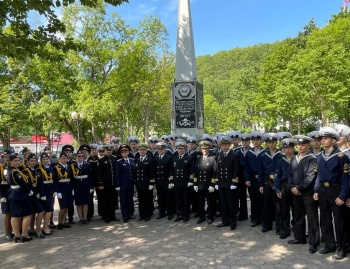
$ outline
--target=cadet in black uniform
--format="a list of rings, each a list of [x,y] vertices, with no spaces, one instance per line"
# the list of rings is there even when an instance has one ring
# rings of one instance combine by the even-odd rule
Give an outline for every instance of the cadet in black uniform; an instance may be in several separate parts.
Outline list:
[[[276,195],[273,182],[278,160],[282,158],[282,152],[277,149],[277,141],[279,138],[277,134],[273,133],[266,133],[265,136],[265,140],[267,144],[268,149],[260,156],[259,161],[259,189],[263,196],[263,228],[260,232],[266,232],[272,230],[272,225],[274,213],[275,213],[276,225],[276,234],[280,234],[281,229],[280,208],[280,202]]]
[[[67,165],[71,166],[71,165],[74,161],[73,157],[74,147],[71,145],[67,144],[62,147],[62,151],[66,153],[67,155]],[[68,223],[71,224],[76,224],[74,220],[73,221],[74,215],[74,194],[72,191],[72,195],[73,203],[68,209]]]
[[[33,211],[32,206],[30,201],[30,197],[33,193],[28,186],[28,178],[18,169],[20,164],[19,157],[18,159],[17,154],[11,154],[9,157],[9,166],[7,174],[7,181],[10,187],[8,198],[10,204],[11,220],[13,231],[15,235],[15,243],[29,241],[33,238],[27,235],[28,229]],[[20,228],[22,231],[22,236],[20,233]]]
[[[292,206],[292,197],[291,188],[288,181],[289,169],[291,159],[294,157],[294,148],[297,142],[291,138],[286,138],[281,141],[281,147],[284,153],[282,158],[278,161],[275,173],[274,180],[274,184],[277,197],[281,200],[281,233],[279,237],[280,239],[284,239],[290,236],[291,230],[291,220],[290,213]]]
[[[172,169],[173,169],[172,155],[166,153],[167,144],[163,142],[159,142],[155,145],[157,146],[157,156],[155,160],[156,164],[156,168],[155,177],[157,192],[158,203],[159,215],[157,218],[158,219],[164,218],[167,214],[169,220],[171,220],[176,212],[175,195],[174,189],[168,189],[169,180],[173,173]]]
[[[98,179],[96,185],[98,190],[97,193],[97,197],[101,216],[103,220],[107,223],[118,220],[115,215],[115,209],[116,199],[118,199],[118,193],[115,189],[116,187],[114,181],[114,172],[116,163],[116,159],[112,155],[112,149],[113,151],[112,145],[104,145],[105,152],[104,156],[99,159],[97,166],[98,170],[97,173]]]
[[[309,137],[301,135],[295,136],[298,147],[298,154],[291,159],[288,180],[292,194],[293,212],[294,227],[293,228],[295,239],[287,242],[290,244],[306,244],[306,226],[305,215],[307,215],[309,236],[309,253],[315,253],[320,242],[320,237],[318,217],[318,204],[313,198],[313,192],[316,176],[317,164],[315,156],[309,152],[312,139]]]
[[[87,160],[87,161],[90,165],[91,169],[91,174],[93,186],[94,190],[96,188],[98,180],[98,159],[99,161],[98,154],[98,150],[97,152],[98,145],[96,144],[91,144],[89,145],[91,149],[90,155]],[[89,223],[94,215],[94,191],[91,194],[91,202],[88,206],[88,208],[87,221],[88,219]],[[116,203],[118,203],[118,199],[116,199]]]
[[[250,150],[249,144],[250,146],[250,135],[248,134],[240,134],[239,137],[240,140],[242,145],[233,149],[233,150],[238,156],[240,161],[239,178],[239,182],[237,188],[237,195],[235,195],[235,200],[236,212],[239,213],[237,219],[240,221],[246,220],[248,219],[247,196],[247,189],[244,178],[244,168],[246,165],[246,161],[245,157],[246,153]]]
[[[45,238],[45,235],[42,233],[41,228],[43,218],[45,211],[40,199],[40,197],[43,192],[43,182],[38,178],[37,173],[37,160],[35,154],[30,153],[27,157],[26,167],[22,172],[27,176],[28,180],[28,184],[29,188],[33,191],[33,195],[31,197],[30,196],[33,210],[33,213],[30,224],[29,235],[35,235],[39,238]],[[33,227],[35,223],[35,228]]]
[[[12,229],[11,225],[11,221],[10,208],[8,198],[8,193],[10,189],[10,186],[7,181],[8,165],[8,161],[10,153],[5,151],[3,156],[4,162],[4,163],[0,165],[0,175],[1,179],[0,192],[1,210],[3,215],[5,215],[4,218],[4,226],[5,234],[4,239],[6,240],[10,240],[12,239],[11,234]]]
[[[145,143],[141,143],[138,145],[138,149],[140,156],[135,162],[135,184],[138,195],[139,207],[139,216],[138,221],[143,221],[141,220],[149,221],[153,212],[154,207],[153,206],[153,190],[155,182],[155,163],[153,158],[147,156],[148,145]]]
[[[245,156],[246,161],[246,165],[244,167],[244,173],[245,183],[248,188],[248,191],[251,203],[251,227],[255,227],[261,224],[262,218],[262,210],[263,202],[262,195],[259,190],[258,174],[259,172],[259,161],[260,157],[265,151],[265,149],[261,147],[262,142],[264,137],[262,133],[255,131],[250,133],[250,138],[253,145],[253,148],[248,151]]]
[[[314,199],[319,201],[321,231],[325,242],[324,247],[318,251],[321,254],[325,254],[335,251],[337,252],[331,257],[334,259],[339,260],[344,258],[346,254],[346,239],[344,225],[344,203],[349,192],[349,158],[336,147],[335,144],[340,138],[339,134],[331,127],[322,127],[320,130],[321,142],[324,149],[317,157],[317,162],[318,172],[314,192]],[[336,233],[336,241],[333,233],[334,228]],[[332,216],[334,219],[334,227],[333,226]]]
[[[84,160],[86,156],[83,150],[78,150],[76,157],[76,162],[72,163],[71,167],[73,175],[73,184],[75,196],[75,205],[76,205],[79,218],[78,224],[81,226],[88,224],[87,218],[88,210],[88,206],[91,201],[91,194],[93,191],[93,185],[91,175],[91,167],[89,163]]]
[[[207,223],[212,224],[216,213],[215,210],[215,196],[214,194],[216,179],[215,179],[217,167],[216,156],[209,156],[210,149],[212,145],[209,141],[201,141],[199,144],[202,154],[197,155],[195,163],[194,174],[194,189],[198,194],[198,210],[199,218],[197,224],[204,222],[206,220],[205,215],[205,201],[207,201],[208,208],[207,209]]]
[[[126,224],[132,217],[134,208],[133,201],[134,188],[135,172],[135,161],[133,158],[129,158],[130,150],[131,150],[129,145],[124,144],[119,147],[121,154],[122,158],[117,161],[115,166],[114,179],[114,183],[115,189],[120,192],[120,205],[122,217]]]
[[[169,188],[175,187],[177,217],[175,220],[175,222],[182,220],[187,223],[190,217],[190,211],[189,188],[193,186],[191,178],[193,179],[193,161],[192,156],[186,153],[186,148],[187,146],[186,142],[176,142],[175,145],[178,154],[173,157],[173,177],[170,181]]]
[[[190,136],[186,138],[187,146],[187,153],[192,156],[193,163],[194,162],[195,162],[197,158],[197,157],[200,153],[197,148],[198,139],[195,137]],[[190,188],[190,193],[189,191],[190,199],[190,209],[191,213],[195,213],[195,215],[193,216],[197,217],[198,215],[198,196],[196,191],[192,188]],[[195,163],[191,164],[194,165],[194,164]]]
[[[71,167],[67,163],[68,158],[66,152],[62,151],[59,156],[59,163],[55,166],[54,171],[54,179],[57,183],[57,196],[60,208],[58,217],[58,221],[57,230],[61,230],[64,228],[72,228],[68,223],[65,223],[67,211],[69,207],[73,206],[73,201],[72,194],[73,188],[72,184],[73,176]]]
[[[216,226],[221,227],[230,226],[231,231],[236,229],[236,213],[234,205],[234,199],[235,191],[239,182],[238,178],[240,165],[239,161],[239,157],[230,149],[230,145],[232,141],[230,137],[222,136],[218,141],[221,148],[221,152],[218,157],[217,164],[217,180],[215,188],[219,190],[220,202],[221,206],[222,218],[222,223]]]

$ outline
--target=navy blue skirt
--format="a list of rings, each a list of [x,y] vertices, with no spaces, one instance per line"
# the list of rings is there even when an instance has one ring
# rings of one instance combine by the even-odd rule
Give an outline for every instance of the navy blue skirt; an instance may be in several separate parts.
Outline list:
[[[40,213],[44,211],[45,210],[43,205],[39,199],[35,196],[33,196],[35,195],[31,196],[31,200],[32,206],[34,213]]]
[[[46,196],[46,201],[41,200],[41,202],[44,208],[45,212],[53,212],[54,210],[54,198],[51,193],[51,195]]]
[[[74,190],[75,194],[75,205],[79,205],[90,204],[91,202],[91,198],[90,189],[82,188],[80,189],[76,189]]]
[[[14,200],[10,199],[10,211],[11,217],[22,217],[26,216],[31,215],[33,214],[33,210],[32,205],[30,201],[30,198],[26,199],[20,200]]]
[[[58,199],[59,205],[61,210],[62,209],[66,209],[72,206],[73,206],[73,201],[72,192],[64,192],[60,193],[62,194],[62,199]]]
[[[8,202],[1,202],[1,208],[2,214],[5,214],[10,213],[10,206]]]

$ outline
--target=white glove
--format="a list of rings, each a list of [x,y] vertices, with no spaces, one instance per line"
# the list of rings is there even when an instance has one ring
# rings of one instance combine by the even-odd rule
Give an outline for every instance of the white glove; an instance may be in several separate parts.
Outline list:
[[[215,190],[215,188],[211,186],[208,188],[209,193],[213,193]]]
[[[57,192],[54,192],[53,195],[54,198],[57,194]]]
[[[189,182],[188,183],[187,187],[190,187],[194,185],[193,183]]]
[[[92,189],[90,189],[90,193],[93,193],[94,190]]]
[[[37,199],[40,199],[40,194],[39,193],[36,195]]]
[[[230,189],[233,190],[237,189],[237,186],[233,185],[232,186],[231,184]]]
[[[116,187],[115,190],[120,191],[120,187]]]
[[[174,184],[172,183],[171,182],[168,186],[169,190],[170,189],[174,188]]]
[[[29,194],[27,195],[32,196],[34,194],[32,190],[31,190]]]
[[[215,189],[218,190],[219,190],[219,186],[217,185],[215,185]]]
[[[7,201],[5,197],[4,197],[0,199],[0,201],[6,203]]]
[[[153,190],[154,186],[153,185],[149,185],[149,190]]]
[[[194,186],[194,191],[197,192],[198,192],[198,186]]]
[[[72,196],[74,196],[75,192],[74,194],[74,189],[72,189]]]
[[[57,197],[58,199],[62,199],[62,194],[61,193],[57,193]]]
[[[46,196],[44,196],[42,197],[41,198],[42,201],[46,201]]]

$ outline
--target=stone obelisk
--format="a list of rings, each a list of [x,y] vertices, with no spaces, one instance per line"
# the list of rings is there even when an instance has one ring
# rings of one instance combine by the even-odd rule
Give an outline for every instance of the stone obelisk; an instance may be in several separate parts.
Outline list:
[[[171,126],[172,132],[182,135],[187,135],[199,137],[204,133],[204,116],[203,93],[203,85],[197,81],[197,71],[193,33],[190,5],[190,0],[179,0],[178,11],[177,39],[176,54],[175,79],[171,86],[171,98],[172,119]]]

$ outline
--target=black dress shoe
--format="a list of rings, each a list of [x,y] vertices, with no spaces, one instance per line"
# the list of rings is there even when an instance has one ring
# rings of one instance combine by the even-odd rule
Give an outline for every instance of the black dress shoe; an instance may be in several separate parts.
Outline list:
[[[72,228],[72,226],[67,223],[65,223],[61,226],[63,226],[63,228]]]
[[[151,221],[150,220],[150,218],[145,218],[145,222]]]
[[[136,220],[139,221],[143,221],[145,219],[142,217],[140,217]]]
[[[110,220],[112,221],[120,221],[120,219],[116,217],[115,217]]]
[[[273,229],[272,228],[268,228],[264,227],[265,228],[262,228],[261,232],[264,233],[269,231]]]
[[[339,253],[338,253],[332,256],[333,261],[334,260],[341,260],[345,258],[345,255],[343,255]]]
[[[236,225],[231,225],[230,228],[230,230],[236,230]]]
[[[337,249],[333,248],[327,248],[325,247],[319,250],[318,251],[319,254],[327,254],[335,251]]]
[[[204,222],[205,220],[205,218],[204,217],[200,217],[197,221],[197,224],[200,224]]]
[[[220,228],[230,226],[229,224],[225,223],[220,223],[222,224],[218,224],[217,227]]]
[[[161,219],[167,216],[165,215],[160,215],[155,219]]]
[[[281,231],[278,231],[277,229],[276,234],[277,235],[281,235]]]
[[[28,234],[29,236],[33,236],[36,235],[36,232],[33,232],[29,231]]]
[[[193,217],[195,218],[199,217],[199,214],[197,213],[195,213]]]
[[[290,233],[282,233],[279,237],[280,239],[284,239],[290,236]]]
[[[184,217],[183,220],[183,222],[188,222],[189,220],[189,218],[188,217]]]
[[[213,222],[213,220],[209,219],[207,221],[208,226],[209,224],[210,226]]]
[[[294,239],[293,240],[289,240],[288,243],[289,244],[306,244],[306,240],[302,240]]]
[[[70,219],[69,224],[73,224],[73,225],[77,223],[73,220],[71,220]]]
[[[312,254],[316,253],[317,251],[317,247],[315,246],[310,245],[309,249],[309,253]]]
[[[21,237],[15,237],[15,243],[17,243],[21,242]]]
[[[110,223],[110,220],[106,218],[104,221],[106,222],[104,223]]]
[[[183,220],[183,217],[178,216],[174,221],[175,222],[177,222]]]
[[[63,230],[63,225],[62,224],[58,224],[57,227],[58,230]]]
[[[128,223],[129,220],[127,219],[123,219],[124,224],[125,223]]]
[[[168,215],[168,220],[172,220],[173,219],[173,215]]]
[[[257,221],[253,221],[251,225],[249,226],[254,227],[255,227],[261,224],[261,222]]]
[[[21,236],[20,240],[21,240],[22,243],[31,241],[33,238],[29,236],[23,237],[25,236]]]

